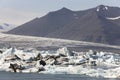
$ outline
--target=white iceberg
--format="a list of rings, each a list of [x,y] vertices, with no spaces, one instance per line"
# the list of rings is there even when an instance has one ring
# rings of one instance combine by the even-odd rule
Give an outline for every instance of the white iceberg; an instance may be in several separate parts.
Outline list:
[[[70,55],[70,51],[65,47],[63,48],[61,48],[55,51],[38,51],[32,52],[34,51],[29,52],[21,50],[17,50],[16,48],[11,48],[4,51],[0,56],[0,71],[9,71],[11,72],[15,71],[13,69],[14,68],[17,69],[16,71],[17,72],[29,73],[32,72],[37,73],[35,72],[41,73],[48,74],[81,74],[90,76],[95,77],[115,78],[120,78],[120,55],[118,54],[113,53],[109,52],[99,52],[91,50],[87,52],[73,52],[74,56]],[[19,70],[14,64],[18,65],[22,67],[23,68]],[[41,65],[40,62],[42,59],[45,63],[45,65]],[[40,57],[42,56],[43,58],[34,59],[37,57]],[[11,68],[10,69],[10,64],[12,64],[13,66],[13,68]],[[17,56],[19,58],[13,58]],[[40,56],[37,55],[40,54]]]

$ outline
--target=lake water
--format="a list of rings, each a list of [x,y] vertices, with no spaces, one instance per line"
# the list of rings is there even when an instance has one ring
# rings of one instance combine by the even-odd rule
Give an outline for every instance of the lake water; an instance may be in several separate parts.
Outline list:
[[[0,80],[120,80],[120,79],[108,79],[98,78],[94,78],[86,77],[78,75],[72,75],[64,74],[66,75],[62,74],[44,74],[30,73],[31,74],[25,73],[16,73],[4,72],[0,72]]]

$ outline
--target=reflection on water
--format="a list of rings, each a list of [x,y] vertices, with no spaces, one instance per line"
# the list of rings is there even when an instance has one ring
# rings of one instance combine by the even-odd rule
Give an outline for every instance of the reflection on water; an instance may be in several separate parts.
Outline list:
[[[0,80],[120,80],[120,79],[111,79],[97,78],[92,78],[78,75],[74,75],[62,74],[55,74],[57,75],[53,74],[42,74],[32,73],[28,74],[22,73],[16,73],[4,72],[0,72]]]

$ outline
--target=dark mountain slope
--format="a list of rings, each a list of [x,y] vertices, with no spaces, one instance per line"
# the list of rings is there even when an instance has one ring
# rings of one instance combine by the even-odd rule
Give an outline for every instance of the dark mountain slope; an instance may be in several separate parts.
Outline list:
[[[36,36],[44,36],[57,30],[61,28],[75,20],[74,15],[72,14],[76,13],[68,9],[64,8],[61,8],[63,9],[57,11],[48,13],[46,16],[39,18],[37,18],[33,20],[18,27],[8,32],[8,33],[13,34],[25,35]],[[81,16],[85,14],[81,13],[80,16],[81,14]]]
[[[40,18],[37,18],[16,28],[7,32],[7,33],[12,34],[26,35],[35,36],[49,37],[56,38],[70,39],[75,40],[79,40],[93,42],[104,43],[109,44],[120,45],[120,18],[116,19],[116,17],[119,17],[120,15],[120,8],[114,7],[112,7],[101,5],[94,8],[82,11],[72,11],[66,8],[63,8],[57,11],[51,12],[44,16]],[[115,18],[115,21],[114,19]]]

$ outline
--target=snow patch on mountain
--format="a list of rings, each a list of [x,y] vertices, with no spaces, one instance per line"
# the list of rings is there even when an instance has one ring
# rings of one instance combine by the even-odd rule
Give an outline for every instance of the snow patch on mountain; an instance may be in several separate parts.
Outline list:
[[[116,20],[120,19],[120,16],[116,17],[106,17],[106,19],[111,20]]]
[[[108,7],[106,5],[105,9],[108,10]]]
[[[75,12],[73,15],[75,19],[79,19],[79,17]]]
[[[97,12],[99,12],[99,8],[97,8]]]
[[[101,6],[103,7],[100,6],[96,8],[98,9],[95,11],[99,12],[101,10],[108,10],[108,7],[106,6]]]

